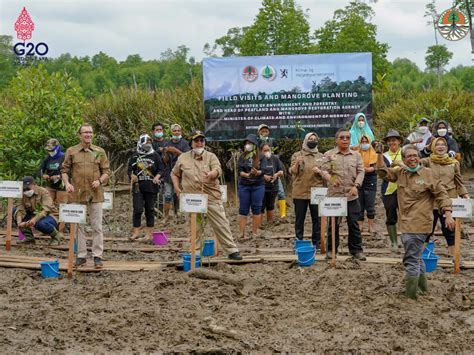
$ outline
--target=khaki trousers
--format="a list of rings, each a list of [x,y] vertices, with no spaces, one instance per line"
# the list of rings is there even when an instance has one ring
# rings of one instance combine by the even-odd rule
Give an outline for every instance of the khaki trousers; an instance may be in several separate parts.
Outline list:
[[[102,203],[88,203],[87,208],[90,220],[90,224],[92,229],[92,256],[101,258],[103,253],[103,239],[102,218],[103,212],[102,207]],[[78,231],[78,251],[77,256],[80,258],[87,258],[87,248],[85,232],[85,224],[79,224]]]
[[[208,221],[216,236],[219,244],[223,250],[227,254],[231,254],[239,251],[233,239],[228,219],[226,217],[225,210],[222,202],[209,202],[207,215]],[[196,243],[197,249],[200,249],[201,244],[204,239],[204,233],[197,233]]]

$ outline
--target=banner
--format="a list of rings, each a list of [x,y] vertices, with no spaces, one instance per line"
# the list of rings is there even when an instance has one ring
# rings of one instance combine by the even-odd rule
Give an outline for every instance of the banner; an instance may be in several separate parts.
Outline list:
[[[270,128],[272,138],[303,138],[307,132],[315,131],[320,137],[333,137],[337,129],[352,121],[356,113],[363,112],[370,123],[372,119],[372,68],[371,53],[340,53],[334,54],[296,55],[249,57],[204,58],[203,62],[204,88],[204,101],[206,137],[211,140],[231,140],[244,139],[250,132],[255,134],[259,124],[266,123]]]

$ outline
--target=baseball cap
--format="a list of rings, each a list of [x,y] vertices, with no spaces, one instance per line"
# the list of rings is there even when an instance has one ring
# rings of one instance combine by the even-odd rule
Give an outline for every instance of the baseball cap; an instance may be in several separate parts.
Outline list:
[[[29,188],[33,185],[35,184],[35,179],[31,176],[26,176],[22,178],[23,185],[23,189]]]

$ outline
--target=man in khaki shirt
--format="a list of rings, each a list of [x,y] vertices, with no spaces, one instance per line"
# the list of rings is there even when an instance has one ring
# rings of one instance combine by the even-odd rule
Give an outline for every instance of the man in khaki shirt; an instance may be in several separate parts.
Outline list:
[[[70,201],[87,205],[89,214],[93,240],[92,247],[92,254],[95,267],[102,268],[103,241],[102,220],[102,203],[104,200],[104,192],[102,186],[107,183],[110,175],[109,162],[107,157],[105,151],[101,148],[92,144],[93,130],[92,126],[88,124],[83,124],[79,129],[80,144],[69,148],[66,152],[65,159],[61,168],[62,178],[64,182],[66,190],[70,195]],[[80,266],[86,263],[87,249],[84,225],[80,224],[78,230],[78,256],[76,260],[76,267]],[[69,176],[73,179],[70,181]]]
[[[210,224],[220,244],[228,255],[229,259],[238,260],[242,259],[233,239],[229,223],[226,217],[222,201],[218,178],[222,173],[221,165],[215,154],[205,150],[205,135],[200,131],[195,131],[191,137],[191,150],[180,155],[172,171],[171,176],[175,191],[178,195],[182,192],[187,193],[199,193],[208,195],[208,209],[207,216]],[[200,249],[201,240],[204,236],[200,233],[197,237],[197,248]]]
[[[35,239],[31,228],[33,227],[37,230],[45,234],[50,235],[51,239],[49,244],[59,245],[62,235],[58,231],[58,225],[56,220],[52,214],[57,212],[56,207],[48,191],[44,188],[36,185],[34,178],[26,175],[23,179],[23,196],[18,206],[13,209],[13,215],[18,227],[25,236],[25,240],[17,242],[20,244],[35,244]]]
[[[391,182],[396,182],[398,186],[398,193],[399,221],[398,225],[402,234],[401,239],[405,249],[403,261],[406,273],[405,281],[406,287],[406,296],[415,299],[418,292],[427,293],[427,278],[425,272],[425,267],[422,257],[423,247],[425,240],[432,230],[433,216],[432,211],[435,204],[440,212],[444,213],[446,218],[445,222],[448,229],[454,229],[455,223],[451,215],[451,201],[440,180],[436,179],[431,170],[420,165],[420,158],[418,149],[413,145],[407,145],[402,148],[402,159],[406,167],[387,168],[383,161],[383,143],[377,142],[375,147],[378,154],[377,161],[377,173],[381,178]]]
[[[348,202],[347,207],[348,245],[349,251],[354,258],[363,261],[367,260],[363,254],[362,239],[358,221],[360,210],[360,206],[358,198],[358,188],[362,185],[364,178],[364,167],[362,159],[358,152],[350,149],[350,131],[345,128],[340,128],[335,135],[336,141],[336,147],[324,154],[325,161],[321,169],[315,170],[328,182],[328,197],[346,197]],[[336,217],[336,254],[339,244],[339,227],[342,217]],[[326,259],[331,259],[332,238],[328,238],[328,251],[326,255]]]

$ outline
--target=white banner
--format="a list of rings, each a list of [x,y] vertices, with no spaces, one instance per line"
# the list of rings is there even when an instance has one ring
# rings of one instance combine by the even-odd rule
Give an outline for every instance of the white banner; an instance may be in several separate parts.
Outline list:
[[[86,224],[86,214],[87,212],[86,205],[76,204],[60,204],[59,213],[59,221],[62,222],[69,223]]]
[[[320,201],[325,198],[327,194],[328,188],[320,187],[311,187],[311,204],[319,204]]]
[[[0,181],[0,197],[7,198],[22,198],[22,193],[23,183],[20,181]]]
[[[107,210],[112,210],[113,208],[113,193],[111,192],[105,192],[104,195],[104,201],[102,204],[102,209]]]
[[[338,217],[347,216],[347,198],[343,197],[326,197],[320,201],[319,206],[319,216],[334,216]]]
[[[472,202],[470,199],[454,198],[456,199],[452,199],[452,217],[455,218],[459,218],[472,219]]]
[[[193,213],[207,213],[208,199],[208,195],[206,194],[184,193],[180,193],[180,209],[182,212]]]

